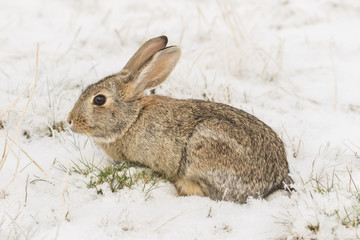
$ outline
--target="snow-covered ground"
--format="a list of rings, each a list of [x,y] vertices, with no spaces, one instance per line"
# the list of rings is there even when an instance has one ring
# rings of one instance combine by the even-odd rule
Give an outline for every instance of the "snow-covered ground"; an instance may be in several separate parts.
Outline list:
[[[259,239],[360,239],[360,197],[358,187],[360,178],[360,0],[250,0],[116,1],[81,0],[77,1],[40,1],[1,0],[0,5],[0,203],[0,239]],[[167,82],[157,89],[157,93],[179,98],[193,98],[208,99],[233,105],[255,115],[273,128],[285,142],[291,171],[297,191],[291,197],[279,196],[270,201],[251,199],[243,205],[197,197],[178,197],[171,183],[159,182],[152,191],[143,191],[141,185],[112,193],[107,185],[99,186],[104,194],[98,194],[94,188],[87,189],[88,178],[79,174],[68,174],[61,170],[61,166],[69,169],[83,159],[104,163],[112,161],[84,137],[73,134],[65,125],[65,131],[57,131],[85,86],[109,74],[119,71],[136,49],[146,40],[159,35],[168,35],[170,45],[179,45],[182,49],[182,58]],[[37,84],[35,93],[31,95],[35,77],[37,42],[39,46]]]

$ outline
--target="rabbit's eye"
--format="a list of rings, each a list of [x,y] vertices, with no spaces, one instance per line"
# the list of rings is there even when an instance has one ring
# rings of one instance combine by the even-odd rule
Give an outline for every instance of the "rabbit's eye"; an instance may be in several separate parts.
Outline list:
[[[103,95],[98,95],[94,97],[93,102],[94,104],[99,106],[104,105],[106,101],[106,97]]]

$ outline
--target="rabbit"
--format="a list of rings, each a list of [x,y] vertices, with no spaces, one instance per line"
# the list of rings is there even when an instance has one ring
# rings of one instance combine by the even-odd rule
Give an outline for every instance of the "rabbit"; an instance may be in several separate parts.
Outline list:
[[[271,128],[251,114],[222,103],[191,99],[184,100],[157,95],[145,95],[145,90],[153,89],[166,80],[180,58],[181,50],[176,46],[167,47],[167,36],[160,36],[149,40],[141,46],[120,72],[106,77],[87,87],[75,104],[67,119],[70,129],[74,132],[92,137],[95,143],[112,158],[116,161],[126,161],[139,163],[172,180],[179,196],[197,195],[216,200],[222,200],[245,204],[248,197],[265,198],[273,192],[294,183],[289,174],[289,169],[283,142]]]

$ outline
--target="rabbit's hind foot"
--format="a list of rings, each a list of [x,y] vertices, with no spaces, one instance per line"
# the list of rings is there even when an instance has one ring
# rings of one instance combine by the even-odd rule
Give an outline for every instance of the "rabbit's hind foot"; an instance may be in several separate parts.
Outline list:
[[[178,195],[181,196],[195,195],[199,196],[204,197],[205,195],[201,188],[199,184],[195,182],[184,178],[179,178],[181,179],[176,180],[174,184],[176,188]]]

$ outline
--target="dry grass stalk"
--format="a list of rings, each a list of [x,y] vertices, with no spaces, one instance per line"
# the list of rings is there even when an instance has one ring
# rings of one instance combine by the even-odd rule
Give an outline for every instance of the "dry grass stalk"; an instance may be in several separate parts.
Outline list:
[[[29,179],[29,175],[28,175],[26,180],[25,193],[25,200],[24,198],[25,206],[27,204],[28,194],[28,187]]]
[[[0,114],[0,119],[2,119],[10,110],[11,109],[17,104],[20,99],[20,97],[22,97],[27,89],[29,88],[30,84],[29,82],[26,87],[23,90],[11,104],[1,113]]]
[[[291,92],[282,87],[279,87],[279,89],[291,96],[294,96],[299,99],[307,101],[314,104],[319,104],[319,102],[315,100],[305,97],[295,94],[297,93]]]
[[[171,218],[167,221],[154,230],[156,232],[166,225],[171,222],[177,218],[186,214],[191,214],[189,213],[195,212],[201,209],[197,209],[195,210],[187,210],[183,211]]]
[[[221,11],[223,16],[224,22],[228,27],[231,31],[234,41],[237,45],[237,46],[241,46],[241,40],[242,40],[246,39],[241,28],[242,26],[241,21],[239,15],[236,10],[235,7],[231,1],[223,1],[217,0],[217,3]]]
[[[334,99],[333,108],[336,112],[337,106],[338,90],[338,86],[337,73],[336,69],[335,64],[333,53],[333,52],[331,45],[329,49],[330,51],[332,67],[334,76]]]
[[[353,153],[355,157],[360,159],[360,146],[358,146],[351,141],[352,140],[346,139],[348,140],[344,141],[344,145]]]
[[[39,44],[37,44],[36,53],[36,58],[35,73],[34,84],[25,107],[23,111],[19,121],[18,122],[15,132],[13,136],[10,140],[9,146],[8,147],[4,149],[4,153],[0,161],[0,171],[1,171],[7,158],[9,153],[11,150],[12,144],[14,143],[15,139],[19,132],[20,128],[21,125],[24,119],[25,114],[27,110],[36,88],[37,87],[37,83],[38,65],[38,58],[39,48]]]
[[[296,158],[300,155],[299,154],[301,145],[302,142],[300,138],[298,141],[297,148],[294,142],[296,140],[292,140],[289,135],[285,127],[283,125],[283,127],[285,134],[287,137],[291,145],[291,146],[293,153],[293,157]]]
[[[18,144],[14,143],[16,147],[18,147],[19,150],[24,154],[25,154],[26,158],[27,156],[31,162],[30,164],[34,164],[41,172],[45,172],[44,171],[35,160],[32,159],[29,154],[22,149]],[[19,172],[21,172],[26,168],[24,168]],[[8,138],[10,140],[11,140],[9,136]]]
[[[59,57],[58,57],[57,61],[59,61],[68,54],[69,51],[71,50],[72,46],[76,40],[81,31],[81,27],[79,27],[76,32],[69,46],[65,52]]]

